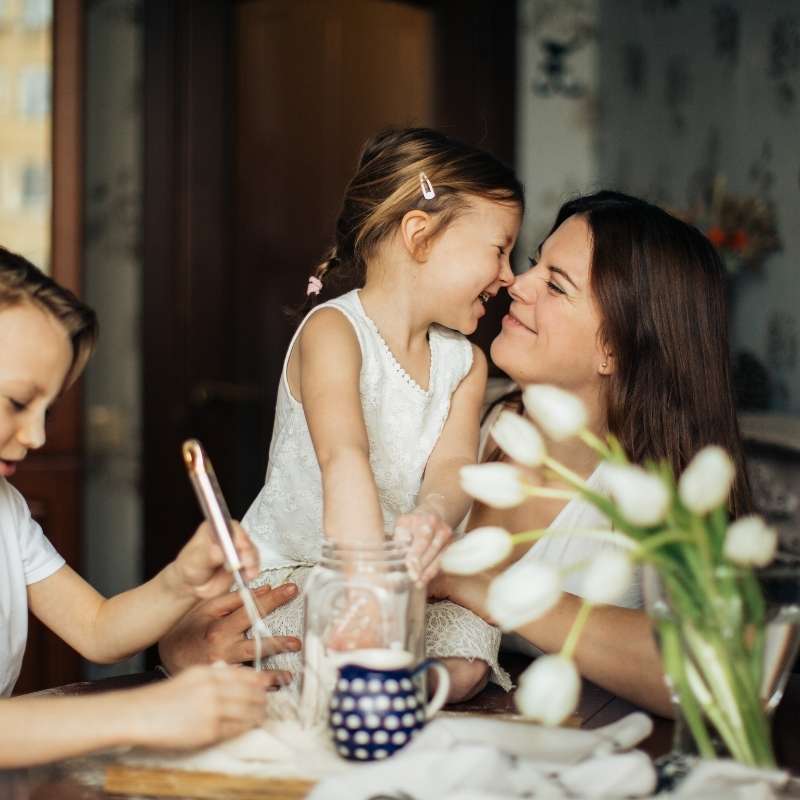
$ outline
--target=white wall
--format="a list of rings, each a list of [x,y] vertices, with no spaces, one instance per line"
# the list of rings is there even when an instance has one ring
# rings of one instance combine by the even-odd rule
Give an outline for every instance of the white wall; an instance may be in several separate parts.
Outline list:
[[[769,371],[773,410],[800,414],[800,4],[795,0],[769,0],[768,4],[746,0],[697,0],[665,3],[654,0],[600,0],[598,8],[601,115],[599,129],[599,176],[603,182],[681,210],[689,208],[694,188],[718,175],[725,178],[728,190],[741,196],[757,196],[774,204],[783,251],[767,258],[760,274],[746,273],[732,282],[732,349],[751,351]]]
[[[517,169],[526,191],[527,211],[517,250],[517,264],[522,265],[524,259],[533,254],[549,230],[560,205],[573,195],[596,189],[598,172],[595,125],[598,75],[598,52],[596,40],[590,31],[596,24],[597,0],[584,0],[555,2],[551,0],[520,0],[518,7],[518,86]],[[567,59],[570,77],[585,89],[578,98],[555,94],[547,96],[536,90],[544,77],[541,66],[544,55],[542,40],[570,41],[575,35],[585,35],[584,41]]]

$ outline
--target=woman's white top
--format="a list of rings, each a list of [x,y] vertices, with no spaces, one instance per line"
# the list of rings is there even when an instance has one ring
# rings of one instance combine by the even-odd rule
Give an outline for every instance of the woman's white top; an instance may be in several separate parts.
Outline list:
[[[291,395],[286,371],[290,354],[305,322],[322,308],[336,308],[351,323],[361,349],[360,393],[363,415],[369,442],[369,460],[378,491],[386,531],[392,531],[397,517],[414,509],[427,461],[438,440],[449,413],[452,394],[470,370],[473,358],[471,345],[460,333],[435,325],[429,329],[430,371],[427,391],[419,385],[403,370],[362,306],[357,289],[314,308],[302,322],[289,345],[278,390],[274,428],[270,447],[265,483],[241,522],[260,549],[263,570],[295,564],[312,564],[319,560],[323,535],[323,499],[321,475],[302,405]],[[328,413],[335,416],[338,412],[337,397],[331,396]]]
[[[27,636],[28,623],[27,586],[47,578],[63,566],[65,562],[42,532],[41,527],[32,518],[27,505],[20,493],[4,479],[0,477],[0,697],[10,695],[20,672]]]
[[[523,563],[532,559],[540,560],[557,566],[562,569],[576,566],[576,570],[566,570],[563,576],[562,584],[565,591],[583,597],[582,584],[586,570],[577,568],[577,564],[588,563],[601,551],[619,549],[620,545],[610,541],[581,535],[578,531],[593,530],[611,530],[612,526],[610,520],[592,504],[582,499],[572,499],[565,505],[548,526],[549,535],[536,541],[517,563]],[[617,600],[616,605],[629,608],[640,608],[643,604],[641,584],[641,570],[634,570],[634,577],[626,592]],[[588,486],[601,494],[610,494],[605,479],[609,467],[602,460],[587,480]],[[502,404],[498,404],[487,417],[481,429],[481,456],[493,424],[502,410]],[[509,569],[514,570],[514,564]]]

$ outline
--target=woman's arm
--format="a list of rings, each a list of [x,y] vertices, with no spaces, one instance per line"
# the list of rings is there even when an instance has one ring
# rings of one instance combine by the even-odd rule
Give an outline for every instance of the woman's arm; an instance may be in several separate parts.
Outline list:
[[[401,516],[396,523],[396,530],[400,535],[407,534],[411,539],[410,562],[424,583],[433,578],[438,568],[438,557],[452,537],[452,528],[458,525],[469,510],[471,499],[460,487],[459,468],[476,462],[478,447],[480,410],[486,388],[487,368],[486,359],[481,350],[473,345],[473,365],[452,396],[449,414],[438,440],[427,462],[418,498],[417,506],[412,513]]]
[[[369,444],[360,398],[361,351],[352,327],[343,314],[333,309],[323,309],[313,315],[304,326],[298,342],[299,354],[300,397],[321,472],[324,503],[323,522],[325,535],[336,542],[369,541],[384,541],[384,523],[377,490],[369,460]]]
[[[263,721],[265,714],[264,691],[270,684],[270,675],[241,667],[193,667],[176,678],[140,688],[81,697],[21,697],[0,700],[0,769],[34,765],[122,745],[145,745],[152,748],[189,748],[202,746],[243,733]]]
[[[671,717],[673,712],[663,674],[662,664],[655,642],[650,619],[643,610],[609,606],[596,606],[592,611],[581,633],[574,655],[577,667],[583,676],[614,694],[662,716]],[[581,598],[565,592],[559,603],[544,616],[515,630],[543,652],[554,653],[561,649],[581,604]],[[464,606],[491,622],[486,606],[488,587],[493,574],[483,574],[467,577],[440,575],[431,590],[436,597],[449,599]]]
[[[152,579],[138,587],[106,599],[69,567],[65,566],[47,578],[28,586],[28,605],[33,614],[84,657],[98,663],[112,663],[136,653],[157,641],[202,598],[217,596],[227,591],[231,583],[231,575],[224,568],[224,556],[207,523],[203,523],[173,561]],[[245,575],[248,579],[257,575],[257,553],[242,529],[235,524],[234,542],[245,566]]]

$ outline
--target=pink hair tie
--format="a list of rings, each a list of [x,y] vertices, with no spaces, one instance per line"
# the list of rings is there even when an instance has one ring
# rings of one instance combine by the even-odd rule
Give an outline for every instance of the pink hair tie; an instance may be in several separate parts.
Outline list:
[[[306,293],[307,296],[319,294],[323,286],[322,282],[319,278],[315,276],[309,277]]]

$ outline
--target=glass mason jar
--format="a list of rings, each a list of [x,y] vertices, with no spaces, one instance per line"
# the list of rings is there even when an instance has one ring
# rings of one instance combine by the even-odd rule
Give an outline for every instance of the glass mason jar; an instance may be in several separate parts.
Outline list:
[[[373,665],[406,666],[417,663],[424,658],[425,591],[411,578],[406,565],[407,547],[389,539],[378,544],[343,545],[324,542],[321,560],[312,570],[304,590],[304,623],[303,672],[300,707],[300,718],[307,727],[323,723],[327,718],[328,704],[340,665],[368,658]]]

